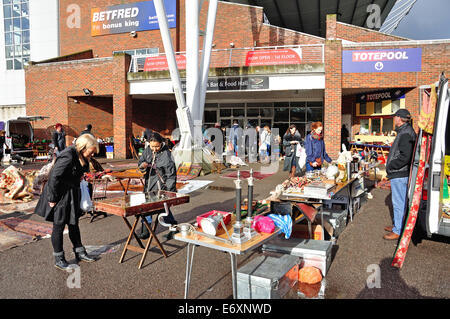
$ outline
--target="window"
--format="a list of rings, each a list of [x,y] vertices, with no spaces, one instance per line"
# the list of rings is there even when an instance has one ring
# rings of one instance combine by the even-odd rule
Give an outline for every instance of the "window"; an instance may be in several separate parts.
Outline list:
[[[377,114],[381,114],[382,112],[382,103],[381,101],[377,101],[376,103],[375,101],[374,108],[374,113]]]
[[[400,108],[400,100],[393,100],[391,103],[391,110],[392,114],[393,114],[399,110]]]
[[[29,0],[3,0],[4,22],[6,70],[19,70],[23,68],[24,63],[29,61],[30,55],[30,46],[29,5],[28,7]]]
[[[367,110],[366,107],[366,103],[360,103],[360,112],[358,113],[362,114],[366,114]]]
[[[379,118],[372,118],[371,121],[371,133],[375,134],[380,133],[381,129],[381,119]]]
[[[383,118],[383,123],[382,132],[385,134],[390,133],[393,129],[393,118]]]
[[[361,119],[360,122],[360,134],[364,135],[365,134],[369,134],[369,119]]]
[[[319,121],[323,122],[323,109],[321,108],[312,108],[308,107],[307,110],[307,121],[310,122],[315,122]]]

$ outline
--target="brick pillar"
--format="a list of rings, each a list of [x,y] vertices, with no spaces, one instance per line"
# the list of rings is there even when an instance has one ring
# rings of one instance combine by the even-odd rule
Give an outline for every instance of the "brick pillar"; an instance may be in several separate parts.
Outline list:
[[[336,159],[340,150],[340,137],[342,117],[342,44],[340,40],[326,40],[324,48],[325,52],[325,83],[324,106],[324,139],[327,152],[332,159]]]
[[[335,14],[327,14],[326,17],[326,39],[333,40],[335,40],[337,37],[337,33],[336,29],[337,25],[337,15]]]
[[[129,147],[129,143],[132,132],[132,100],[129,94],[129,84],[127,80],[127,75],[131,60],[130,55],[123,53],[114,54],[114,64],[112,81],[114,81],[113,90],[113,122],[114,144],[114,158],[123,159],[131,157],[131,151]]]
[[[420,89],[418,88],[414,88],[406,93],[405,96],[405,107],[411,114],[413,122],[413,127],[417,133],[419,128],[418,125],[419,116],[420,108],[420,103],[419,99],[421,98],[420,95]]]

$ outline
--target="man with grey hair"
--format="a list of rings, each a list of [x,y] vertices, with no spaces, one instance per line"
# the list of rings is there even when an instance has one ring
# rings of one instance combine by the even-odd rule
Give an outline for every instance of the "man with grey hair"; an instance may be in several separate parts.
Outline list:
[[[416,134],[410,123],[411,115],[409,111],[405,109],[399,109],[394,115],[393,119],[396,129],[397,135],[391,147],[386,164],[386,168],[387,176],[390,180],[393,211],[393,226],[388,226],[384,228],[388,233],[382,237],[386,240],[395,240],[399,238],[403,228],[403,221],[407,205],[407,192],[410,169],[416,138]]]

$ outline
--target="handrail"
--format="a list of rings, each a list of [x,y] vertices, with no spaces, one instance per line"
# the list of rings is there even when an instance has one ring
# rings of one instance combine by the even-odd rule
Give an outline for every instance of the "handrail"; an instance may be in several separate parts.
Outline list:
[[[302,48],[302,63],[324,63],[324,44],[305,44],[303,45],[284,45],[260,47],[226,48],[228,49],[213,49],[211,53],[211,61],[210,66],[211,68],[218,67],[230,67],[245,66],[245,56],[247,51],[266,50],[292,48]],[[160,53],[140,55],[133,55],[129,70],[130,73],[139,72],[143,71],[146,58],[151,57],[165,56],[164,52]],[[185,55],[186,51],[180,51],[175,53],[175,55]],[[199,50],[200,54],[203,50]]]

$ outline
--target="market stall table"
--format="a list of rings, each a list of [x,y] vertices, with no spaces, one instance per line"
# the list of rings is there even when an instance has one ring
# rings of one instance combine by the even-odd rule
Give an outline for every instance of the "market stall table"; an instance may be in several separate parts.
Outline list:
[[[145,185],[143,180],[144,178],[144,174],[142,173],[137,169],[128,169],[130,170],[120,171],[114,171],[109,174],[118,180],[121,186],[124,191],[125,195],[127,195],[131,179],[139,179],[141,183],[143,186]],[[122,180],[127,180],[126,185],[123,184]]]
[[[158,218],[163,208],[167,214],[170,206],[174,206],[189,202],[189,196],[172,192],[164,191],[153,191],[151,192],[138,194],[126,195],[122,197],[110,198],[94,202],[95,209],[101,211],[122,217],[130,231],[122,254],[118,263],[122,263],[128,249],[143,254],[138,268],[141,269],[142,265],[145,260],[147,253],[154,237],[156,244],[167,259],[167,254],[154,233],[158,224]],[[145,247],[135,233],[135,229],[141,217],[144,224],[150,232],[150,236]],[[148,215],[154,215],[158,214],[153,227],[153,229],[144,216]],[[134,236],[140,247],[130,245],[131,240]],[[135,220],[132,226],[126,218],[134,215]]]
[[[195,246],[201,246],[224,252],[230,253],[232,278],[233,296],[236,300],[237,294],[237,265],[236,256],[243,254],[256,249],[275,237],[280,234],[281,230],[280,228],[276,227],[274,233],[259,233],[254,237],[240,244],[229,243],[225,242],[229,236],[231,237],[233,233],[233,225],[237,218],[233,215],[230,223],[226,226],[227,232],[221,228],[216,235],[219,239],[216,239],[192,232],[187,234],[179,233],[175,234],[174,239],[188,243],[187,250],[186,270],[185,291],[184,299],[188,297],[191,276],[193,259]],[[297,223],[304,219],[305,215],[301,214],[292,223]]]

